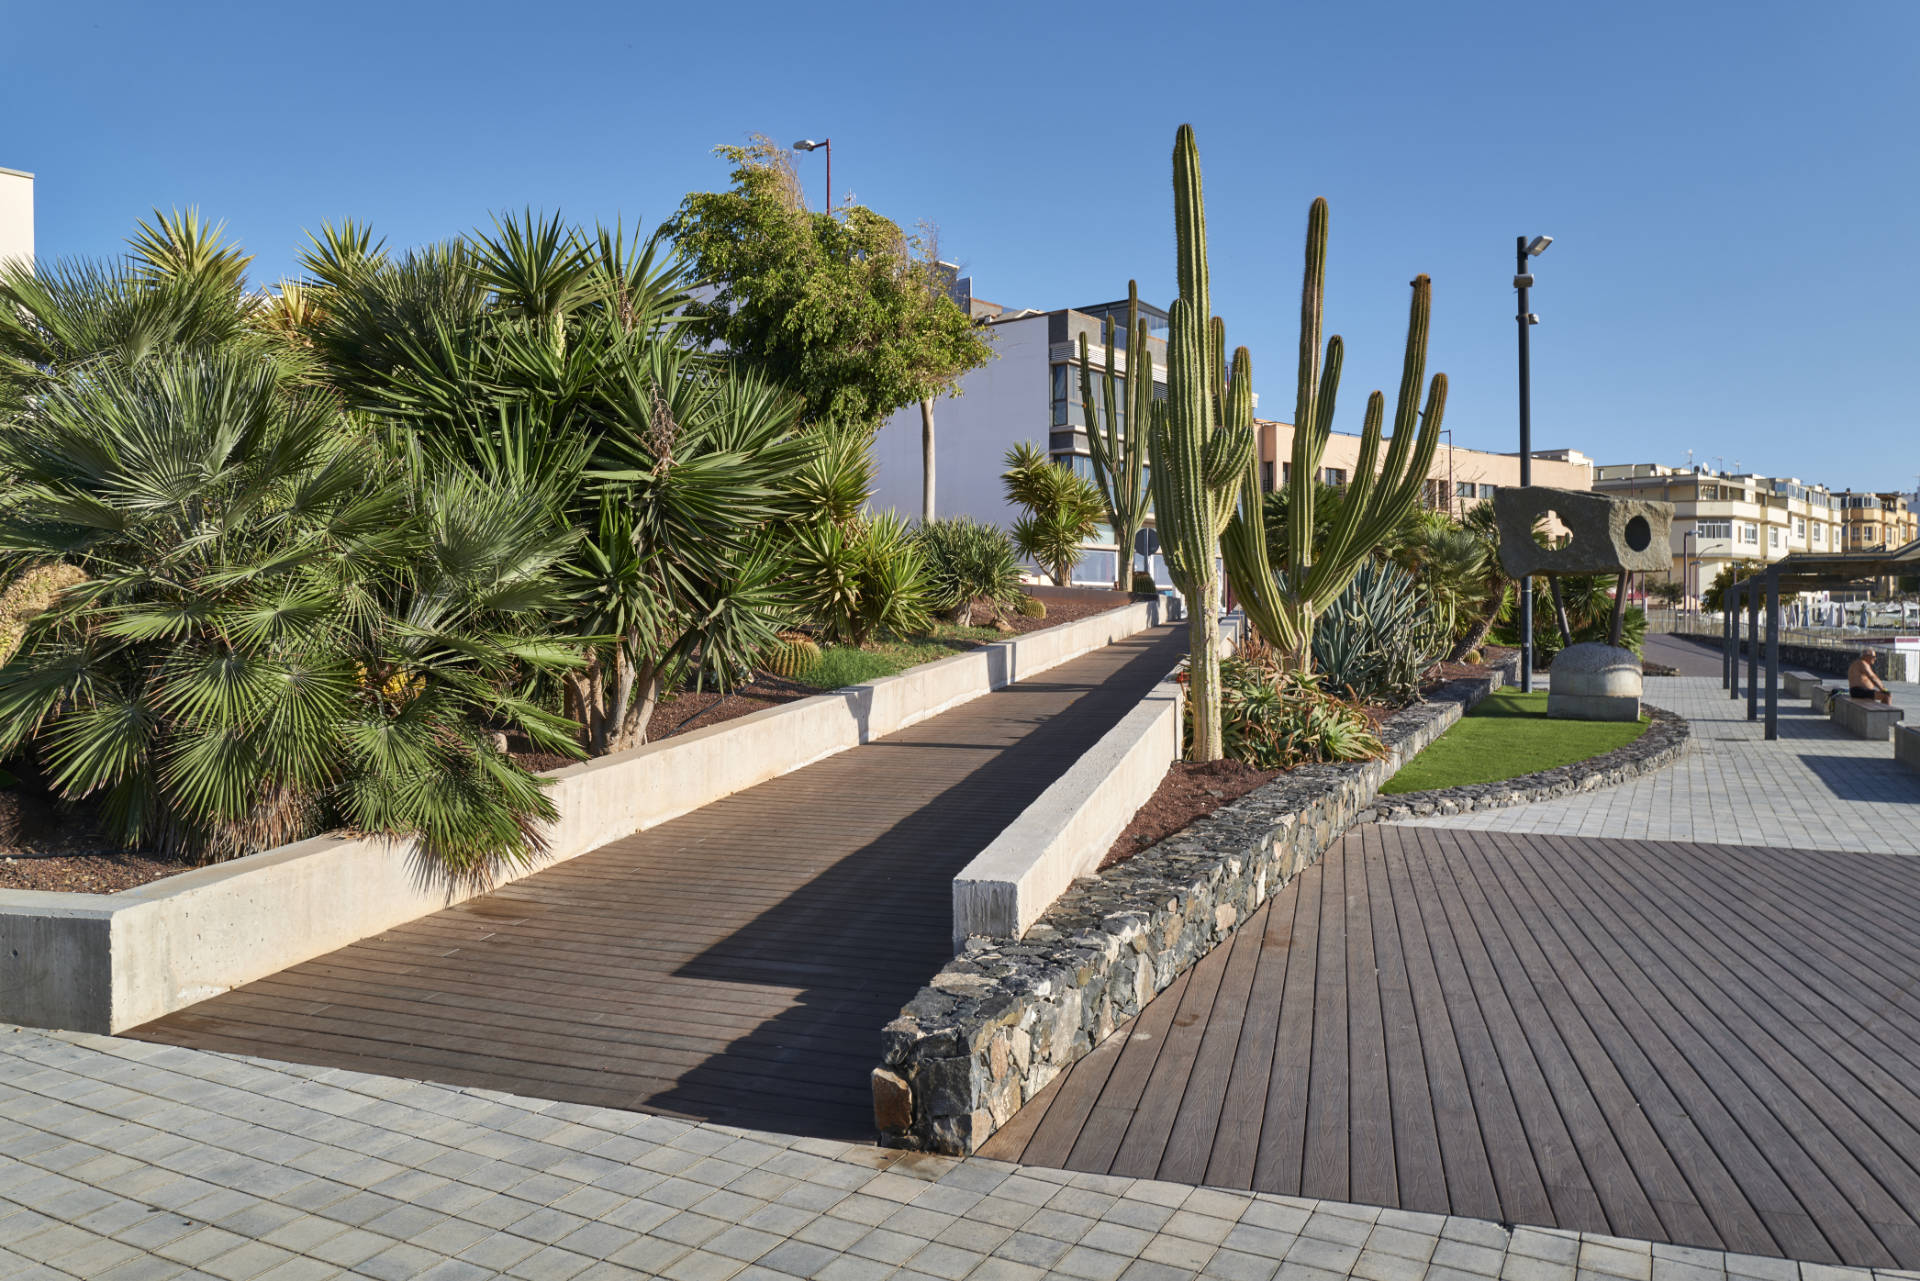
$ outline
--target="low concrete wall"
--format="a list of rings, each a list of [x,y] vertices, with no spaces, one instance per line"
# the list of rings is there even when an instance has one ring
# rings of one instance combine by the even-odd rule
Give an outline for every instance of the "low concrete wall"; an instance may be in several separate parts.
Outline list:
[[[1150,799],[1181,752],[1183,685],[1170,678],[1161,682],[955,877],[953,884],[953,928],[956,950],[971,936],[1006,937],[1022,935],[1075,879],[1093,872],[1139,808]]]
[[[103,896],[0,890],[0,1020],[31,1026],[104,1033],[120,1031],[464,900],[489,886],[450,880],[419,858],[409,841],[324,836]],[[507,883],[845,749],[870,741],[1138,631],[1158,620],[1158,602],[1136,602],[1081,620],[985,646],[875,682],[796,701],[625,752],[556,769],[551,794],[561,817],[549,832],[549,854],[527,865],[498,871],[490,884]]]
[[[962,1154],[972,1152],[1052,1079],[1104,1040],[1326,850],[1372,802],[1381,783],[1504,680],[1499,673],[1451,682],[1430,699],[1389,716],[1379,731],[1390,752],[1384,761],[1300,766],[1098,876],[1076,881],[1020,938],[973,938],[884,1030],[883,1061],[871,1074],[876,1121],[884,1145]]]
[[[1916,773],[1920,773],[1920,727],[1910,726],[1899,726],[1894,731],[1894,753],[1896,761]]]

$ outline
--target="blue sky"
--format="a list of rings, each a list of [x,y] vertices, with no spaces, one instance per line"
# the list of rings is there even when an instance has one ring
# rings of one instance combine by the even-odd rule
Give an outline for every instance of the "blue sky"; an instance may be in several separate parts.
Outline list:
[[[1197,127],[1207,185],[1216,308],[1254,355],[1263,413],[1290,416],[1301,233],[1311,196],[1332,202],[1328,324],[1349,342],[1342,428],[1356,430],[1365,390],[1397,380],[1408,280],[1426,270],[1436,281],[1431,364],[1453,381],[1447,422],[1461,446],[1512,449],[1515,415],[1512,238],[1545,231],[1557,241],[1536,267],[1535,443],[1578,447],[1602,460],[1716,461],[1843,486],[1913,488],[1920,468],[1920,431],[1911,390],[1919,330],[1920,6],[1911,2],[1744,3],[1207,5],[525,4],[63,4],[0,0],[0,165],[36,172],[42,255],[107,254],[150,207],[194,204],[229,223],[269,278],[291,270],[304,230],[346,215],[370,221],[394,245],[422,243],[525,205],[653,225],[688,191],[725,184],[710,147],[761,131],[780,141],[832,135],[836,189],[906,224],[930,218],[986,298],[1043,309],[1122,296],[1130,274],[1156,302],[1173,292],[1169,144],[1180,121]],[[825,178],[818,154],[798,161],[816,201]]]

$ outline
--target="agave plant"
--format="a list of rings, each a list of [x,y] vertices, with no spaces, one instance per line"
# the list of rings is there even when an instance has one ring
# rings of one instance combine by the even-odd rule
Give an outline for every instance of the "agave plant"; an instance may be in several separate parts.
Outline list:
[[[409,473],[350,427],[329,393],[288,393],[274,361],[237,351],[153,355],[131,370],[98,365],[82,377],[45,385],[0,438],[0,466],[11,482],[0,508],[0,558],[13,567],[64,562],[85,575],[26,625],[18,653],[0,671],[0,755],[32,740],[56,789],[67,798],[98,797],[107,829],[121,840],[211,862],[338,825],[415,835],[447,867],[470,871],[537,851],[553,808],[538,782],[499,749],[498,735],[514,732],[546,751],[570,750],[569,725],[510,692],[527,674],[564,666],[568,653],[541,625],[560,594],[552,572],[572,540],[502,478],[441,469],[432,477]]]
[[[1339,597],[1323,612],[1315,628],[1311,651],[1314,667],[1331,688],[1344,691],[1348,696],[1371,701],[1403,702],[1417,696],[1422,675],[1446,650],[1451,635],[1445,621],[1431,613],[1413,576],[1389,560],[1364,561]]]
[[[972,626],[975,602],[984,598],[995,611],[1008,608],[1027,598],[1021,594],[1018,558],[1013,544],[1004,531],[961,516],[923,524],[914,538],[927,566],[930,607],[963,626]]]

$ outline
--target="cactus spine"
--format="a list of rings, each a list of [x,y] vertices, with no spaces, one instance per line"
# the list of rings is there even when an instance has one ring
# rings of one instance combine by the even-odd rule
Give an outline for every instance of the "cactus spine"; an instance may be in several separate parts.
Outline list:
[[[1102,338],[1105,346],[1104,418],[1096,410],[1086,334],[1079,336],[1080,389],[1094,469],[1117,545],[1115,590],[1132,590],[1133,538],[1144,522],[1149,498],[1144,469],[1153,398],[1153,365],[1146,322],[1139,317],[1137,281],[1129,281],[1126,335],[1128,343],[1124,425],[1116,410],[1121,403],[1116,390],[1116,337],[1110,316],[1104,321]]]
[[[1417,502],[1437,446],[1447,393],[1447,376],[1437,373],[1426,388],[1425,410],[1421,410],[1432,286],[1424,273],[1414,279],[1405,353],[1392,435],[1381,461],[1385,398],[1376,390],[1369,395],[1363,422],[1361,449],[1338,515],[1321,546],[1313,543],[1316,476],[1331,432],[1344,348],[1338,334],[1327,339],[1323,362],[1320,348],[1328,222],[1327,202],[1317,198],[1309,211],[1302,293],[1298,377],[1288,495],[1287,543],[1283,576],[1271,564],[1264,532],[1257,460],[1250,460],[1239,484],[1239,506],[1221,544],[1227,571],[1254,627],[1266,641],[1293,655],[1303,669],[1308,666],[1315,621],[1323,606],[1337,597],[1378,544]]]
[[[1168,570],[1189,604],[1189,701],[1193,730],[1190,758],[1200,763],[1222,757],[1218,599],[1221,573],[1216,562],[1221,535],[1235,511],[1240,479],[1251,463],[1254,441],[1251,410],[1250,360],[1243,348],[1235,354],[1230,385],[1224,365],[1224,325],[1211,318],[1204,205],[1197,145],[1190,125],[1179,127],[1173,157],[1179,296],[1171,307],[1166,404],[1153,403],[1150,413],[1151,485],[1158,529]]]

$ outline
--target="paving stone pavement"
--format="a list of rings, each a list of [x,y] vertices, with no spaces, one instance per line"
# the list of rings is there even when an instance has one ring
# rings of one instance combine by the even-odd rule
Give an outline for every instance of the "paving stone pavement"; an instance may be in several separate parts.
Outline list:
[[[1765,742],[1763,721],[1747,721],[1745,699],[1731,700],[1716,678],[1647,678],[1645,700],[1688,718],[1694,731],[1691,749],[1669,767],[1615,788],[1500,810],[1407,821],[1411,824],[1495,831],[1735,844],[1893,854],[1920,854],[1920,776],[1894,761],[1891,743],[1862,740],[1838,730],[1801,700],[1780,699],[1778,740]],[[1920,723],[1920,685],[1895,683],[1893,701],[1906,710],[1908,723]]]
[[[536,1281],[664,1276],[672,1281],[1029,1281],[1049,1275],[1087,1281],[1272,1281],[1859,1281],[1920,1275],[1830,1267],[1416,1213],[907,1153],[112,1038],[14,1029],[0,1034],[0,1275],[9,1281],[69,1277],[124,1281],[304,1281],[339,1276],[444,1281],[503,1276]]]

